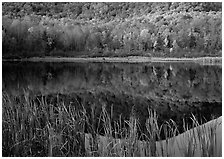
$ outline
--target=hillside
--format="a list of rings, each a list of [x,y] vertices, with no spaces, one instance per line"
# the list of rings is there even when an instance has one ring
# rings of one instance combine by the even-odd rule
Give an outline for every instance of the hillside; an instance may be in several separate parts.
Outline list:
[[[181,3],[177,2],[173,3],[168,2],[158,3],[142,3],[131,2],[103,3],[102,2],[86,3],[77,2],[69,3],[65,2],[61,3],[45,3],[23,2],[19,3],[5,2],[2,5],[2,19],[3,58],[18,58],[38,56],[88,57],[103,56],[123,56],[134,55],[159,57],[192,57],[215,56],[221,56],[222,42],[221,31],[222,19],[222,4],[217,2],[195,3]]]

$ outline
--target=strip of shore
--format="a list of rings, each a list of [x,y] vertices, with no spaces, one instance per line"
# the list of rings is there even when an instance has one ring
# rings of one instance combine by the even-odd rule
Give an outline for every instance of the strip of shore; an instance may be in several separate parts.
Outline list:
[[[130,56],[126,57],[97,57],[91,58],[93,57],[88,57],[82,58],[84,57],[36,57],[20,59],[3,59],[3,63],[5,61],[16,61],[39,62],[106,62],[110,62],[129,63],[137,63],[156,62],[160,62],[164,63],[171,62],[195,62],[200,64],[209,65],[222,65],[222,57],[208,57],[188,58],[169,58],[153,57],[133,56]]]

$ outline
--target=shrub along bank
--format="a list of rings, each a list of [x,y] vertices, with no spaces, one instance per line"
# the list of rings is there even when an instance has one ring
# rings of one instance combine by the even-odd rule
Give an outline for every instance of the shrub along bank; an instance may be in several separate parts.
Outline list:
[[[2,34],[3,58],[13,58],[39,56],[66,56],[70,57],[91,56],[119,56],[136,55],[168,57],[187,57],[210,56],[221,56],[222,42],[221,31],[221,3],[179,3],[174,3],[3,3]]]

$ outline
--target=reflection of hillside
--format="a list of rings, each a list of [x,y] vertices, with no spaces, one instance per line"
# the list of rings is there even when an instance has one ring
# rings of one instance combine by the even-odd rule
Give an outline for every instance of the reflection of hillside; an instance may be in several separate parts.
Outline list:
[[[24,90],[29,90],[33,93],[49,94],[54,93],[69,93],[89,90],[94,92],[98,90],[105,89],[114,92],[123,93],[135,96],[141,96],[156,99],[163,99],[175,101],[212,101],[221,102],[221,68],[216,66],[204,66],[189,64],[130,64],[101,64],[103,63],[95,64],[61,64],[52,64],[48,63],[44,64],[34,64],[29,63],[25,64],[16,64],[18,65],[3,64],[3,89],[16,94]]]

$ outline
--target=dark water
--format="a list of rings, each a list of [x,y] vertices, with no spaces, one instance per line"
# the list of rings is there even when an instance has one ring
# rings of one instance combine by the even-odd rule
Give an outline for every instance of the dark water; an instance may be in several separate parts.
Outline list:
[[[222,78],[221,74],[222,70],[221,66],[204,66],[192,63],[153,63],[134,64],[112,63],[55,63],[3,62],[3,73],[2,82],[3,91],[14,97],[20,96],[25,93],[34,98],[41,95],[51,98],[56,96],[68,103],[75,102],[79,102],[88,109],[92,107],[96,107],[96,115],[100,110],[102,105],[105,105],[109,111],[113,107],[113,118],[117,119],[121,113],[125,117],[129,116],[133,109],[140,121],[144,121],[148,115],[148,108],[156,109],[160,119],[163,120],[171,118],[176,121],[180,121],[184,117],[192,113],[199,117],[206,117],[207,121],[214,117],[221,116],[222,104]]]

